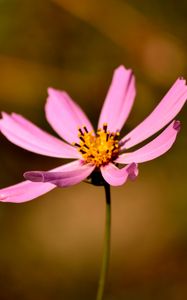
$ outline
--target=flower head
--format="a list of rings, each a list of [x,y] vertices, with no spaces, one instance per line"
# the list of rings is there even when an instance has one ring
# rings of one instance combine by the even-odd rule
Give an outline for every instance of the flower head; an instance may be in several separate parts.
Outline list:
[[[0,119],[0,131],[11,142],[23,148],[38,154],[54,157],[75,159],[74,161],[49,171],[30,171],[25,173],[24,176],[27,180],[13,186],[5,188],[0,190],[0,201],[9,202],[23,202],[31,200],[57,187],[67,187],[78,183],[88,178],[93,182],[99,182],[95,179],[98,175],[111,185],[116,186],[124,184],[128,178],[135,179],[138,174],[138,169],[137,164],[143,162],[151,160],[163,154],[169,150],[173,144],[180,129],[180,121],[173,120],[185,103],[187,98],[187,87],[184,79],[177,79],[168,92],[149,116],[127,135],[120,139],[120,131],[128,117],[134,102],[135,94],[135,80],[132,71],[121,66],[116,69],[100,115],[97,132],[95,132],[88,118],[81,109],[69,96],[66,92],[48,88],[49,95],[45,106],[46,118],[50,124],[63,140],[57,138],[45,132],[21,116],[14,113],[10,114],[2,113],[2,119]],[[144,141],[166,126],[168,126],[155,138],[137,150],[129,152],[128,149]]]

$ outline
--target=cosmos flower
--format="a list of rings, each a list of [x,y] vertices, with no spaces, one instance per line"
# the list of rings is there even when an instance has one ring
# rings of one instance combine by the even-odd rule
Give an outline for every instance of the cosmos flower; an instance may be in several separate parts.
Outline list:
[[[93,179],[95,174],[100,174],[109,185],[118,186],[124,184],[128,178],[133,179],[138,175],[138,169],[137,164],[151,160],[156,158],[168,151],[173,144],[180,129],[180,121],[173,120],[185,103],[187,98],[187,87],[184,79],[177,79],[171,88],[149,116],[134,129],[120,140],[120,132],[129,115],[134,102],[135,94],[135,80],[132,71],[120,66],[115,70],[112,81],[100,114],[97,131],[95,132],[88,118],[81,109],[70,97],[66,92],[48,88],[49,95],[46,103],[45,110],[47,120],[52,127],[63,140],[57,138],[45,132],[29,121],[17,114],[13,113],[12,114],[2,113],[2,118],[0,121],[0,131],[7,139],[18,146],[35,153],[52,157],[73,159],[75,160],[50,171],[31,171],[24,174],[26,180],[20,183],[0,190],[0,201],[7,202],[15,202],[19,203],[31,200],[57,187],[65,187],[80,183],[87,178]],[[168,126],[154,139],[136,150],[129,152],[130,148],[146,140],[165,127]]]

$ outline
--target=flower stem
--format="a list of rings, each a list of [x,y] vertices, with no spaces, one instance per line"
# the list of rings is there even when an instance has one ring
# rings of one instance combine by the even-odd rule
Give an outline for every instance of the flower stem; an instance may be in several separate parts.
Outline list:
[[[98,289],[97,296],[96,300],[102,300],[103,298],[104,291],[105,285],[108,269],[110,253],[110,245],[111,225],[111,201],[110,190],[110,186],[109,184],[105,182],[104,186],[105,190],[106,202],[106,216],[105,235],[104,247],[102,263],[101,267],[99,284]]]

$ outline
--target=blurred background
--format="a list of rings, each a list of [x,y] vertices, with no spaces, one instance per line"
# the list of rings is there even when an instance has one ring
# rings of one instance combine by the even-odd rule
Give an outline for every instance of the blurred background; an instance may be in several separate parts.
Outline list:
[[[45,120],[44,107],[48,86],[66,90],[79,103],[95,125],[110,82],[114,68],[121,64],[133,69],[136,76],[137,94],[135,105],[123,133],[131,129],[142,120],[157,104],[179,75],[187,78],[187,49],[186,20],[187,2],[170,0],[161,1],[113,0],[42,0],[38,1],[8,0],[0,0],[0,111],[20,113],[49,132],[53,132]],[[0,300],[26,299],[46,300],[50,299],[61,300],[95,299],[102,255],[105,213],[104,189],[82,183],[69,189],[57,189],[33,201],[23,204],[0,203]],[[186,186],[187,110],[185,107],[178,118],[182,121],[182,129],[176,143],[170,152],[154,161],[140,165],[140,174],[135,182],[129,182],[122,187],[112,188],[112,246],[109,276],[105,296],[105,300],[163,300],[180,300],[187,299],[187,193]],[[0,167],[0,188],[11,185],[23,180],[23,172],[33,169],[49,169],[59,165],[65,161],[36,155],[15,146],[0,135]]]

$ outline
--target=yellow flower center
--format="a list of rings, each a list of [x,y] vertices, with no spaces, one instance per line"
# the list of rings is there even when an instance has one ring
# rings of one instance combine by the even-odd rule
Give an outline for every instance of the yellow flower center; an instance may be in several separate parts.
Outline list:
[[[98,129],[95,136],[92,131],[90,132],[89,133],[85,125],[84,127],[78,129],[79,133],[78,135],[81,142],[72,144],[77,147],[79,152],[81,153],[83,158],[86,163],[90,163],[95,165],[96,167],[100,167],[101,165],[105,165],[111,161],[117,158],[119,153],[120,148],[119,143],[119,137],[120,133],[118,132],[114,133],[110,133],[107,129],[107,123],[103,124],[103,129]]]

